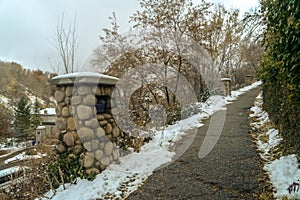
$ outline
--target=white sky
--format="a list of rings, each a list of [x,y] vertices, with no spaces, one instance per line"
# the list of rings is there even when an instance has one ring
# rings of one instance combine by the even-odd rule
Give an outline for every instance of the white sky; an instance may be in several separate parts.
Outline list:
[[[110,26],[108,18],[115,11],[117,15],[119,25],[121,26],[121,32],[128,32],[129,24],[129,17],[139,8],[138,0],[46,0],[0,0],[0,60],[9,62],[13,61],[22,65],[26,68],[48,70],[50,70],[48,59],[54,64],[58,63],[59,58],[56,50],[54,46],[55,42],[54,32],[58,21],[64,12],[66,24],[71,23],[76,13],[77,23],[77,32],[79,41],[79,45],[77,51],[77,59],[79,63],[83,63],[93,50],[99,43],[98,37],[102,33],[102,29]],[[222,3],[229,8],[239,8],[244,11],[258,5],[258,0],[211,0]]]

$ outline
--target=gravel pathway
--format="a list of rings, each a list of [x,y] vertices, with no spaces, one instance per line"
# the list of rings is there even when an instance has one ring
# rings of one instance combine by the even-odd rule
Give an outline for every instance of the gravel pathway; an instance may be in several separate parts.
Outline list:
[[[198,132],[192,144],[185,153],[171,164],[154,172],[141,187],[127,198],[129,200],[164,199],[169,200],[182,199],[208,199],[219,200],[230,199],[259,199],[259,195],[263,193],[270,186],[263,180],[264,174],[261,161],[253,143],[248,133],[250,129],[248,122],[248,110],[252,105],[261,88],[259,87],[240,96],[238,100],[227,106],[226,117],[225,123],[220,137],[217,143],[211,152],[206,157],[199,159],[198,153],[209,125],[209,120],[205,121],[205,126],[199,128]]]

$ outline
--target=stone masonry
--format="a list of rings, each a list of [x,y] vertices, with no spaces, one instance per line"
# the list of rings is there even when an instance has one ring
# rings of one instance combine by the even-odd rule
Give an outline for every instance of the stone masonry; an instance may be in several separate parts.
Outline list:
[[[118,161],[119,155],[118,138],[122,136],[122,133],[115,122],[111,113],[110,101],[112,92],[114,88],[114,83],[118,80],[115,78],[102,75],[107,79],[99,78],[100,74],[91,76],[91,74],[76,78],[76,84],[74,78],[79,74],[75,74],[68,76],[58,76],[52,80],[52,84],[56,84],[55,98],[57,102],[56,113],[56,125],[58,130],[57,135],[59,142],[56,149],[59,154],[66,153],[70,156],[75,156],[81,159],[88,174],[93,173],[99,173],[103,170],[110,164]],[[106,103],[105,106],[105,112],[97,113],[96,105],[99,100],[104,99]],[[100,82],[95,84],[95,80]]]

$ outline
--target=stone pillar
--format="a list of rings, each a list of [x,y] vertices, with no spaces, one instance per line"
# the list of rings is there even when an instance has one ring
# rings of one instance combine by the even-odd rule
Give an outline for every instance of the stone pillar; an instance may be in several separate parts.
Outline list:
[[[119,155],[118,141],[122,134],[115,122],[111,113],[111,108],[109,103],[106,104],[105,113],[97,114],[96,105],[99,99],[104,98],[109,102],[113,88],[113,84],[102,84],[104,83],[91,84],[86,77],[80,77],[80,83],[72,84],[72,79],[64,80],[64,76],[61,78],[57,76],[51,84],[56,84],[55,98],[57,102],[56,113],[56,126],[58,130],[57,137],[59,143],[56,148],[58,154],[66,153],[70,156],[75,156],[82,160],[83,164],[88,174],[93,173],[99,173],[112,163],[118,161]]]
[[[221,81],[223,82],[225,90],[225,95],[227,96],[231,96],[231,79],[229,78],[222,78]]]

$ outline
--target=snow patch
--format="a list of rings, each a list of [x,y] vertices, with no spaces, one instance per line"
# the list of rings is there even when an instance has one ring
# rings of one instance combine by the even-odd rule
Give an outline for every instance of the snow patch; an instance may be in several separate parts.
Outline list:
[[[269,175],[270,180],[272,184],[276,191],[274,193],[275,198],[280,199],[287,197],[289,199],[293,199],[300,198],[300,192],[293,192],[290,194],[287,188],[294,182],[300,179],[300,173],[299,164],[296,155],[292,154],[293,155],[283,156],[278,159],[273,160],[272,154],[272,150],[278,146],[282,140],[277,129],[271,128],[269,130],[256,136],[257,142],[257,148],[261,151],[260,155],[266,162],[264,166],[264,170],[266,170]],[[250,118],[255,119],[255,122],[250,124],[254,130],[256,130],[262,127],[267,123],[270,122],[269,118],[268,113],[263,110],[262,106],[263,102],[262,93],[257,96],[253,107],[251,108],[252,114],[250,114]]]
[[[27,160],[33,159],[37,159],[47,156],[47,154],[36,153],[38,154],[36,155],[26,155],[24,151],[23,153],[17,155],[11,158],[4,161],[5,165],[6,164],[13,162]]]

